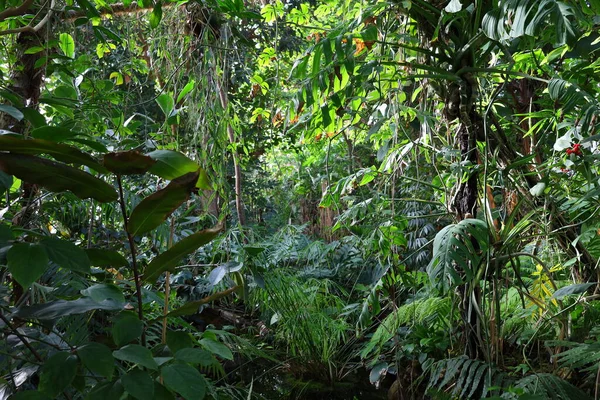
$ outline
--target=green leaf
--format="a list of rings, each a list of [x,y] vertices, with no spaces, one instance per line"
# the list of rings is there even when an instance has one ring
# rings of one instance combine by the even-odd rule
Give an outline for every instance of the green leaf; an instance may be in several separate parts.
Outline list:
[[[202,375],[194,368],[186,364],[173,364],[165,366],[161,369],[161,373],[165,386],[175,392],[180,394],[185,400],[200,400],[204,398],[206,393],[206,383]]]
[[[156,98],[156,101],[166,117],[170,117],[172,112],[173,112],[174,106],[174,102],[173,97],[168,94],[164,93],[162,94]]]
[[[42,276],[48,265],[48,256],[42,247],[36,244],[20,243],[15,243],[10,249],[7,254],[8,269],[16,281],[26,289],[34,282]]]
[[[177,98],[177,103],[180,103],[183,98],[194,89],[195,85],[195,80],[192,79],[186,84],[180,93]]]
[[[114,342],[117,346],[121,346],[139,338],[143,331],[143,322],[139,320],[138,316],[128,310],[120,314],[117,319],[112,328],[112,334]]]
[[[90,298],[81,298],[73,301],[62,300],[58,300],[30,306],[18,308],[13,314],[14,317],[18,317],[24,319],[33,319],[52,320],[64,316],[80,314],[93,310],[122,310],[125,304],[115,302],[111,300],[107,300],[99,303]]]
[[[77,349],[77,353],[83,364],[87,368],[92,372],[101,376],[105,377],[110,380],[113,374],[115,366],[115,361],[111,351],[108,347],[99,343],[91,342]]]
[[[33,127],[34,128],[38,128],[47,125],[47,123],[45,117],[37,110],[33,108],[24,107],[26,108],[21,109],[25,119],[30,122]]]
[[[37,155],[42,154],[47,154],[59,161],[81,165],[85,165],[101,173],[109,172],[91,156],[74,147],[68,145],[55,143],[51,141],[40,139],[25,139],[19,135],[0,135],[0,148],[6,151],[21,154]]]
[[[111,202],[117,200],[118,196],[112,186],[101,180],[81,170],[48,160],[32,156],[0,153],[0,170],[12,175],[27,182],[38,184],[53,192],[60,192],[68,190],[72,192],[78,197],[83,199],[88,198],[93,198],[101,202]]]
[[[127,224],[127,231],[133,236],[145,233],[157,227],[163,222],[184,202],[189,199],[190,194],[194,190],[198,177],[198,171],[191,172],[173,180],[163,189],[149,196],[140,202],[132,212]]]
[[[165,179],[171,180],[190,172],[194,172],[199,170],[199,165],[184,155],[178,152],[169,150],[157,150],[147,154],[150,157],[156,160],[157,162],[150,170],[149,172]],[[207,176],[204,170],[200,169],[198,181],[195,186],[201,189],[211,189]]]
[[[154,382],[154,400],[175,400],[175,398],[173,394],[165,387],[159,383],[155,381]]]
[[[0,112],[6,113],[7,114],[18,121],[20,121],[24,118],[24,114],[21,111],[14,107],[9,105],[4,104],[0,104]]]
[[[126,392],[127,391],[133,398],[140,400],[146,400],[154,398],[154,383],[152,377],[146,372],[139,369],[134,369],[120,378]]]
[[[552,298],[557,299],[561,299],[564,297],[569,295],[585,293],[589,288],[594,286],[598,283],[594,282],[593,283],[589,283],[575,284],[569,285],[556,290],[552,296]]]
[[[0,194],[4,193],[5,192],[11,188],[13,184],[13,179],[12,175],[7,174],[1,171],[0,172]]]
[[[71,35],[67,33],[61,33],[59,36],[59,46],[64,55],[70,58],[74,58],[75,52],[75,44],[73,39]]]
[[[67,352],[57,352],[45,361],[41,369],[40,378],[38,389],[42,392],[53,398],[57,398],[59,394],[69,386],[75,377],[77,370],[77,357]]]
[[[162,6],[160,1],[155,4],[154,8],[149,17],[150,27],[153,29],[157,28],[162,18]]]
[[[233,355],[231,351],[228,347],[221,343],[217,341],[207,338],[203,338],[199,342],[205,349],[218,356],[225,359],[229,360],[233,360]]]
[[[143,174],[150,170],[150,168],[157,162],[150,157],[135,151],[125,151],[123,152],[111,153],[104,155],[103,162],[104,166],[110,171],[118,175]]]
[[[31,135],[33,138],[46,140],[54,142],[62,142],[66,140],[71,139],[79,135],[78,133],[65,128],[52,126],[42,126],[31,131]]]
[[[158,365],[153,358],[150,350],[146,348],[136,344],[130,344],[122,348],[113,352],[113,356],[117,359],[129,362],[154,370],[158,369]]]
[[[115,285],[111,284],[95,284],[86,289],[81,290],[81,294],[91,298],[95,301],[100,303],[105,300],[112,300],[119,303],[125,303],[125,298],[120,288]]]
[[[54,238],[46,238],[38,242],[45,250],[50,260],[63,268],[78,272],[89,273],[90,271],[90,261],[85,251],[72,243],[67,241]]]
[[[119,379],[115,382],[106,382],[97,384],[88,394],[85,398],[87,400],[96,400],[117,399],[121,399],[124,392],[124,389]]]
[[[215,361],[215,359],[212,354],[212,353],[206,350],[194,348],[183,348],[175,353],[175,358],[180,361],[192,364],[198,364],[205,367],[212,365]]]
[[[128,267],[129,263],[125,257],[118,252],[114,250],[104,249],[86,249],[85,251],[89,259],[92,266],[101,267],[111,267],[115,268],[122,267]]]
[[[181,349],[188,348],[192,348],[194,344],[191,336],[188,332],[168,330],[166,340],[169,348],[173,354],[174,354]]]
[[[163,272],[168,271],[173,272],[180,260],[200,247],[210,242],[220,233],[222,228],[219,226],[214,228],[201,231],[191,235],[179,241],[168,250],[154,258],[150,264],[146,268],[143,279],[149,282],[154,282]]]

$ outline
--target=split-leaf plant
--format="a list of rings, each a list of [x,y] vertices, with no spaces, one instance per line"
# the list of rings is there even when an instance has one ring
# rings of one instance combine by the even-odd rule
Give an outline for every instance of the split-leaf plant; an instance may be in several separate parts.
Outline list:
[[[69,191],[80,199],[101,203],[119,203],[128,257],[117,250],[92,246],[90,242],[86,248],[43,230],[29,229],[3,221],[0,225],[0,270],[3,296],[0,301],[0,329],[4,337],[1,356],[2,390],[16,398],[81,398],[92,399],[121,398],[125,394],[136,399],[203,398],[210,389],[209,380],[199,371],[222,370],[216,356],[231,360],[232,352],[218,340],[217,333],[210,331],[195,334],[166,327],[181,327],[181,316],[197,312],[200,305],[232,293],[235,287],[174,309],[150,288],[164,272],[173,272],[179,262],[220,234],[221,226],[196,232],[178,241],[144,265],[137,254],[137,247],[145,235],[159,227],[198,190],[210,188],[206,175],[195,162],[176,151],[158,150],[145,154],[135,151],[111,152],[95,157],[72,146],[45,139],[29,138],[14,134],[0,135],[0,172],[44,188],[52,193]],[[151,174],[170,182],[161,189],[143,199],[130,212],[124,192],[124,184],[131,176]],[[107,318],[113,321],[111,329],[94,336],[76,334],[98,319],[105,326]],[[146,338],[146,329],[162,324],[162,340]],[[147,318],[148,311],[162,308],[158,318]],[[67,277],[61,281],[54,279],[59,272]]]

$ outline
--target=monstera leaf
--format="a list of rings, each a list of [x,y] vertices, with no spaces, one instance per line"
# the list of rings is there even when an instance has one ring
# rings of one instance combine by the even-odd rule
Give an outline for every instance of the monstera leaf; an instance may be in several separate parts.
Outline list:
[[[435,236],[433,247],[433,257],[427,269],[431,282],[444,292],[457,285],[464,283],[462,275],[469,281],[476,275],[474,271],[489,246],[488,229],[487,225],[484,221],[476,219],[465,219],[457,224],[453,224],[445,227]],[[478,243],[478,249],[475,248],[474,242]]]

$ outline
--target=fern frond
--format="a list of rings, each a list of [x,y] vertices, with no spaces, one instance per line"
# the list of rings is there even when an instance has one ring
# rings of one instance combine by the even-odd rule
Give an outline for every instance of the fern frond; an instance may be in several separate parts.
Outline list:
[[[587,400],[592,398],[577,387],[562,379],[554,375],[545,373],[528,376],[519,380],[515,386],[523,389],[526,393],[540,395],[547,399],[554,400]]]
[[[425,322],[427,320],[433,318],[440,320],[442,319],[447,321],[451,314],[451,302],[449,298],[431,297],[415,300],[414,302],[406,304],[400,307],[387,316],[381,323],[361,353],[362,358],[368,357],[377,348],[377,353],[381,352],[382,347],[390,340],[394,337],[400,326]]]
[[[447,391],[455,398],[463,399],[484,398],[488,393],[492,387],[499,387],[506,386],[510,381],[506,374],[500,371],[495,367],[480,360],[471,359],[466,356],[462,356],[439,361],[431,365],[428,369],[430,375],[430,379],[427,388]]]

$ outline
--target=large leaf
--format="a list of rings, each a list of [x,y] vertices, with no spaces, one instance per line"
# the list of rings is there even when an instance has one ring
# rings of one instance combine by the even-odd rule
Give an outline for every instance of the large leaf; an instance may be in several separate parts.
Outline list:
[[[126,258],[118,252],[114,250],[104,249],[86,249],[85,251],[89,259],[92,266],[103,267],[111,267],[115,268],[122,267],[127,267],[129,264]]]
[[[97,302],[90,298],[81,298],[73,301],[62,300],[58,300],[30,306],[18,308],[13,314],[14,317],[25,319],[35,319],[50,320],[69,315],[81,314],[93,310],[122,310],[125,304],[109,300],[101,302]]]
[[[169,180],[176,178],[190,172],[194,172],[199,170],[199,165],[184,155],[178,152],[169,150],[156,150],[146,155],[158,161],[150,170],[151,173]],[[206,172],[200,168],[198,179],[196,186],[201,189],[211,189]]]
[[[113,374],[115,366],[115,361],[111,351],[108,347],[102,344],[94,342],[91,342],[77,349],[77,353],[84,366],[94,373],[105,377],[110,380]]]
[[[200,344],[207,350],[216,355],[224,359],[233,360],[233,355],[230,349],[226,346],[218,341],[207,338],[200,339]]]
[[[139,320],[138,316],[131,312],[127,311],[121,313],[117,318],[112,328],[112,335],[114,341],[119,347],[139,338],[143,331],[143,322]]]
[[[474,276],[474,270],[478,265],[482,256],[489,246],[488,227],[484,221],[476,219],[466,219],[456,224],[446,226],[436,235],[433,245],[433,257],[427,269],[431,282],[437,287],[444,291],[448,291],[452,287],[463,283],[463,277],[469,282]],[[474,247],[473,240],[478,243],[478,251]]]
[[[201,231],[191,235],[179,241],[168,250],[154,258],[150,264],[146,268],[143,279],[149,282],[154,282],[163,272],[168,271],[173,272],[175,268],[182,258],[191,253],[203,245],[208,243],[216,237],[220,232],[222,228],[218,225],[217,227]]]
[[[45,154],[49,155],[62,162],[88,166],[98,172],[103,173],[109,172],[90,155],[81,151],[78,149],[69,145],[56,143],[48,140],[38,139],[25,139],[19,135],[5,134],[7,135],[0,135],[0,149],[14,153],[34,155]]]
[[[496,8],[486,14],[483,19],[482,24],[483,30],[487,36],[495,40],[507,42],[525,35],[534,36],[546,29],[553,29],[555,34],[554,44],[559,45],[573,42],[577,36],[576,30],[574,25],[575,13],[572,7],[564,2],[556,0],[500,0]]]
[[[198,176],[198,171],[191,172],[173,180],[163,189],[147,197],[138,204],[133,211],[127,223],[127,229],[129,233],[135,236],[145,233],[157,227],[169,217],[181,204],[187,200],[194,189]]]
[[[42,247],[38,245],[25,243],[17,243],[11,247],[7,254],[8,269],[15,280],[26,289],[34,282],[42,276],[48,265],[48,256]]]
[[[63,141],[77,137],[79,133],[62,127],[50,126],[42,126],[31,131],[31,135],[33,138],[52,142],[56,144]]]
[[[188,332],[168,330],[166,340],[168,346],[172,353],[174,354],[178,351],[185,348],[193,348],[194,342],[191,336]]]
[[[161,373],[165,386],[177,393],[187,400],[200,400],[204,398],[206,393],[206,383],[202,375],[194,368],[187,364],[176,363],[176,364],[167,365],[161,369]]]
[[[83,199],[88,198],[93,198],[101,202],[111,202],[117,200],[118,196],[113,187],[105,182],[87,173],[75,168],[48,160],[32,156],[0,153],[0,169],[7,173],[15,176],[27,182],[38,184],[53,192],[71,191],[78,197]]]
[[[75,377],[77,370],[77,357],[67,352],[57,352],[48,359],[43,364],[40,376],[40,380],[38,389],[52,398],[57,398],[60,393],[69,386]]]
[[[45,250],[50,260],[60,266],[60,267],[75,271],[86,273],[90,273],[90,261],[85,251],[72,243],[67,241],[54,238],[46,238],[38,242]]]
[[[193,348],[184,348],[186,349],[181,349],[175,353],[175,358],[180,361],[192,364],[196,364],[207,367],[211,365],[215,362],[215,358],[213,357],[212,353],[208,351],[203,349]]]
[[[107,300],[112,300],[118,303],[125,303],[125,298],[120,288],[115,285],[111,284],[95,284],[86,289],[81,290],[82,295],[89,297],[97,302],[101,302]]]
[[[24,116],[22,112],[18,109],[12,106],[4,104],[0,104],[0,112],[6,113],[16,120],[20,121],[22,120]]]
[[[563,287],[557,290],[553,293],[552,298],[556,299],[560,299],[564,297],[569,295],[585,293],[589,288],[598,284],[594,282],[595,283],[590,283],[574,284]]]
[[[158,365],[154,359],[150,350],[142,346],[135,344],[131,344],[113,352],[114,357],[120,360],[129,362],[154,370],[158,369]]]
[[[136,151],[126,151],[122,152],[110,153],[103,156],[103,165],[110,171],[118,175],[143,174],[150,170],[150,168],[157,162],[152,158]]]
[[[134,369],[121,377],[121,381],[126,391],[134,398],[140,400],[146,400],[154,398],[154,383],[152,377],[146,372],[139,369]]]

